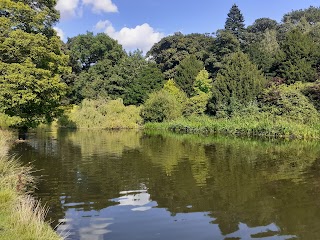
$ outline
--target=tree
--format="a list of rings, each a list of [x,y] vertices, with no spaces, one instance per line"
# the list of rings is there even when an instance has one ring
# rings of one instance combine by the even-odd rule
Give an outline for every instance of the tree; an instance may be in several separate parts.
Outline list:
[[[70,55],[70,65],[73,71],[72,74],[64,75],[63,80],[67,83],[71,89],[68,94],[69,101],[72,103],[80,103],[84,98],[95,99],[101,97],[105,97],[109,96],[113,99],[120,97],[124,94],[124,80],[114,72],[117,70],[115,68],[126,55],[121,45],[104,33],[100,33],[96,35],[88,31],[86,34],[81,34],[75,37],[69,39],[66,45],[67,51]]]
[[[55,35],[55,32],[52,27],[59,19],[59,12],[55,8],[56,4],[56,0],[43,0],[37,1],[25,0],[21,1],[17,0],[1,0],[0,5],[0,17],[5,18],[10,21],[11,27],[16,30],[20,29],[21,30],[28,33],[39,33],[43,34],[48,37],[51,37]]]
[[[219,71],[215,80],[213,83],[212,92],[212,97],[209,105],[209,109],[212,114],[216,115],[218,111],[222,110],[231,106],[234,104],[241,105],[245,105],[249,103],[254,100],[263,88],[266,81],[262,74],[255,65],[250,62],[249,57],[245,54],[241,52],[237,52],[229,55],[224,58],[223,63],[223,67]],[[229,109],[228,114],[231,114],[233,109]]]
[[[162,88],[164,80],[164,76],[158,67],[153,62],[148,62],[147,65],[138,71],[137,76],[129,86],[128,84],[125,91],[124,102],[127,105],[138,105],[143,104],[146,100],[149,94]]]
[[[141,112],[141,115],[145,122],[162,122],[168,120],[172,120],[182,116],[182,107],[181,105],[175,97],[164,90],[161,90],[150,94],[149,98],[144,105],[144,106]]]
[[[285,39],[281,44],[281,49],[283,52],[283,57],[278,71],[280,76],[286,79],[287,84],[293,83],[297,81],[307,82],[316,80],[316,73],[315,64],[318,56],[317,51],[317,46],[309,35],[303,33],[298,29],[294,29],[287,33]]]
[[[146,60],[145,56],[142,55],[142,51],[134,51],[121,59],[121,61],[115,67],[114,74],[118,76],[122,81],[123,85],[122,86],[124,90],[123,95],[117,97],[122,97],[125,105],[131,105],[129,104],[139,105],[145,102],[148,95],[152,92],[158,90],[163,86],[164,78],[163,74],[159,69],[154,62]]]
[[[119,45],[117,41],[112,39],[107,35],[103,33],[99,33],[95,36],[92,32],[88,32],[85,34],[81,34],[75,37],[68,39],[67,46],[70,51],[70,59],[74,72],[78,73],[84,70],[88,70],[88,69],[99,61],[109,59],[112,66],[116,65],[121,58],[125,55],[121,45]]]
[[[192,55],[181,61],[181,62],[177,68],[177,72],[176,76],[175,81],[180,88],[186,93],[188,97],[192,96],[194,93],[193,85],[196,77],[200,71],[203,67],[203,63],[196,58],[196,57]]]
[[[307,22],[313,25],[320,21],[320,7],[318,7],[310,6],[309,8],[305,9],[296,10],[289,13],[285,14],[282,20],[283,23],[291,23],[295,25],[299,23],[303,17],[304,18],[305,18]]]
[[[309,124],[318,123],[319,119],[319,113],[315,107],[308,98],[301,93],[304,87],[301,83],[296,83],[289,86],[284,84],[278,86],[274,85],[264,90],[259,98],[259,102],[264,112],[272,113],[272,115],[284,117],[284,118],[305,124]]]
[[[18,124],[18,126],[25,127],[34,127],[43,122],[49,122],[60,113],[59,109],[61,97],[66,93],[66,85],[61,82],[58,75],[53,76],[51,71],[38,68],[30,61],[21,64],[17,63],[7,64],[9,63],[0,62],[0,87],[1,85],[0,95],[1,111],[10,116],[17,116],[21,118],[21,120]]]
[[[228,14],[228,16],[225,23],[225,30],[227,30],[234,34],[237,38],[238,40],[241,39],[241,36],[245,29],[244,20],[244,18],[240,10],[236,4],[234,4],[231,8]]]
[[[214,42],[214,46],[213,51],[214,51],[216,55],[218,60],[220,61],[222,60],[224,56],[228,55],[228,54],[236,52],[240,50],[240,43],[236,36],[229,31],[224,30],[221,30],[217,31],[217,36]]]
[[[21,118],[17,125],[23,127],[32,127],[42,122],[50,121],[58,114],[61,97],[66,93],[66,85],[61,81],[60,76],[69,72],[68,63],[68,57],[63,53],[60,39],[56,35],[51,26],[57,19],[56,11],[50,12],[50,9],[55,5],[55,1],[42,1],[38,2],[26,1],[17,1],[5,0],[0,2],[0,30],[0,51],[0,111],[10,116],[16,116]]]
[[[263,33],[267,31],[268,30],[276,30],[278,25],[277,21],[273,20],[269,18],[258,18],[260,19],[256,19],[254,23],[247,28],[248,32],[255,33]]]
[[[175,78],[177,72],[177,68],[181,61],[190,55],[194,55],[200,60],[205,63],[208,68],[212,65],[211,59],[215,58],[212,54],[210,48],[212,47],[214,39],[212,36],[205,34],[192,34],[184,35],[181,33],[175,33],[174,35],[166,37],[161,39],[158,43],[154,44],[150,51],[147,53],[147,57],[156,62],[161,70],[164,74],[166,79]]]
[[[208,100],[211,98],[212,94],[211,87],[212,89],[212,79],[209,78],[209,73],[204,69],[199,72],[199,73],[196,78],[193,86],[195,94],[195,95],[188,99],[184,112],[184,115],[200,115],[204,113],[206,111],[206,107],[208,103]]]
[[[270,76],[275,76],[276,72],[274,71],[274,67],[277,62],[277,57],[279,54],[280,50],[280,46],[277,40],[277,32],[274,30],[266,30],[262,35],[260,41],[251,44],[248,49],[248,55],[249,53],[251,59],[265,75]]]

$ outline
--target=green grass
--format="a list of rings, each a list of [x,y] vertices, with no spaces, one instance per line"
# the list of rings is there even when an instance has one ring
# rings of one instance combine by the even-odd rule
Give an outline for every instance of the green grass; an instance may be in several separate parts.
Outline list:
[[[183,118],[168,122],[158,123],[145,123],[145,129],[166,129],[174,132],[193,133],[216,134],[214,133],[222,134],[244,136],[257,136],[271,138],[307,139],[319,139],[320,137],[319,125],[310,125],[299,123],[280,117],[270,117],[267,115],[263,115],[259,116],[247,116],[217,119],[206,116],[197,117]]]
[[[13,157],[9,157],[4,154],[0,158],[0,240],[11,240],[15,239],[24,240],[34,240],[38,239],[57,240],[62,239],[53,230],[48,223],[44,221],[47,209],[42,207],[38,201],[34,200],[30,194],[35,186],[35,180],[31,175],[32,166],[22,166],[17,159]],[[13,138],[11,133],[0,129],[0,151],[3,152],[7,151],[8,147]]]

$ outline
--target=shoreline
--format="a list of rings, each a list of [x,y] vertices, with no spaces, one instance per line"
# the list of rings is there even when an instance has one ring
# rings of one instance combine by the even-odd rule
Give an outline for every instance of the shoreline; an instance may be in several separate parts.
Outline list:
[[[314,126],[295,122],[280,118],[278,119],[253,119],[249,117],[243,117],[228,119],[216,119],[205,116],[198,116],[200,117],[183,118],[166,122],[158,123],[146,123],[144,126],[145,129],[167,130],[175,133],[198,134],[217,134],[241,137],[255,137],[263,139],[264,138],[283,139],[312,140],[316,140],[320,139],[320,131],[319,126]]]
[[[23,166],[17,158],[7,156],[7,153],[11,144],[14,144],[14,140],[13,133],[9,131],[0,129],[0,201],[0,239],[5,240],[20,239],[18,240],[29,239],[63,240],[63,238],[56,233],[45,220],[47,209],[38,201],[32,197],[32,192],[36,184],[36,179],[31,174],[32,170],[32,166]]]

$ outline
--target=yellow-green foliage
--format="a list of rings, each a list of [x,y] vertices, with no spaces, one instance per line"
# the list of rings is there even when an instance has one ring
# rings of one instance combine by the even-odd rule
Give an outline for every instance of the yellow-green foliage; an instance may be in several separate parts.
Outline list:
[[[211,93],[212,83],[212,79],[209,78],[209,72],[204,69],[200,71],[195,80],[194,85],[193,87],[196,93],[197,94],[204,93],[209,94]]]
[[[9,143],[14,140],[13,136],[13,133],[7,130],[1,130],[0,128],[0,158],[4,157],[9,149]]]
[[[7,128],[11,126],[20,125],[18,124],[22,122],[22,119],[19,117],[11,117],[3,113],[0,113],[0,128]]]
[[[210,94],[207,94],[203,92],[200,92],[199,94],[192,97],[188,99],[186,106],[183,113],[184,113],[185,116],[194,115],[200,115],[204,113],[205,112],[208,101],[210,98]]]
[[[162,89],[160,91],[150,94],[149,98],[145,103],[143,108],[141,112],[141,116],[142,116],[145,122],[161,122],[169,120],[172,120],[182,116],[182,109],[183,111],[182,104],[175,96]]]
[[[64,116],[60,118],[58,122],[61,126],[81,128],[119,129],[128,128],[135,128],[139,127],[142,121],[140,114],[140,108],[135,106],[124,106],[122,99],[112,100],[92,100],[84,99],[81,104],[66,112]]]
[[[187,97],[185,93],[185,92],[182,91],[177,85],[173,79],[169,79],[164,85],[163,90],[169,94],[176,98],[176,100],[182,104],[185,104],[186,99],[187,101]]]
[[[193,86],[195,94],[187,100],[187,103],[184,110],[184,114],[185,116],[194,115],[200,115],[204,113],[209,100],[211,98],[212,94],[211,90],[212,86],[212,79],[209,78],[209,73],[204,69],[202,70],[201,70],[197,76]]]
[[[47,210],[41,207],[39,202],[36,201],[30,196],[25,193],[28,187],[34,185],[34,180],[30,173],[31,167],[22,167],[16,159],[3,157],[0,160],[0,229],[1,227],[0,236],[0,240],[9,240],[16,239],[23,240],[40,239],[57,240],[61,239],[51,228],[49,224],[44,222],[44,220]]]
[[[143,108],[141,112],[141,116],[142,116],[145,122],[161,122],[178,118],[182,116],[183,110],[186,106],[188,99],[186,95],[176,84],[173,79],[169,79],[164,85],[162,89],[157,92],[150,94],[148,99],[145,103]]]

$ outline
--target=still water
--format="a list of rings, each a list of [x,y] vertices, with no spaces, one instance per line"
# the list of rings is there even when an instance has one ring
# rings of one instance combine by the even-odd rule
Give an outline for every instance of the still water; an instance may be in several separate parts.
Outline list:
[[[35,195],[50,208],[48,217],[56,231],[70,239],[114,240],[139,239],[191,240],[238,239],[320,239],[320,144],[313,142],[264,141],[211,136],[211,137],[137,131],[42,131],[31,134],[28,142],[17,144],[10,152],[19,156],[24,163],[32,162],[36,170],[42,170],[33,173],[41,178]]]

